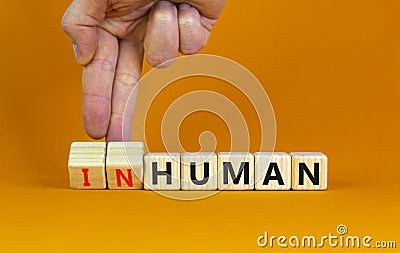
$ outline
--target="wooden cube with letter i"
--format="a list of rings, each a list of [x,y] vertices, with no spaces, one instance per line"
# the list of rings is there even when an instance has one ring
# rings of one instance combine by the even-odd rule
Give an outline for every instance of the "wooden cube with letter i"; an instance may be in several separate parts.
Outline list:
[[[105,189],[107,184],[105,170],[105,154],[106,144],[103,142],[75,142],[71,144],[70,153],[68,161],[68,168],[70,183],[70,187],[76,189]]]

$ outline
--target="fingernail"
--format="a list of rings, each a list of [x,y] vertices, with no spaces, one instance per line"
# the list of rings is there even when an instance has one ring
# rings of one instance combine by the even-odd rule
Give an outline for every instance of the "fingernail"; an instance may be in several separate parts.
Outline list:
[[[189,9],[192,7],[189,5],[184,3],[179,5],[179,9],[180,11]]]
[[[157,6],[164,7],[169,7],[174,6],[174,4],[168,1],[160,1],[156,3]]]
[[[77,44],[73,43],[73,50],[77,61],[79,62],[79,52]]]

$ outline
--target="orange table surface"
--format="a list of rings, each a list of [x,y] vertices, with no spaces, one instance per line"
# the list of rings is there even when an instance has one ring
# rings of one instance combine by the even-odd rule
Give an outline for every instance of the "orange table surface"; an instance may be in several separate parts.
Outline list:
[[[60,29],[61,15],[70,2],[64,0],[39,2],[10,1],[0,18],[0,56],[1,88],[0,111],[1,166],[0,171],[0,252],[156,252],[242,252],[293,251],[300,252],[321,251],[325,252],[354,251],[350,248],[292,249],[262,248],[257,245],[257,238],[266,231],[271,235],[312,235],[319,236],[335,232],[339,223],[347,226],[349,235],[370,236],[377,240],[392,240],[400,244],[399,158],[400,144],[400,64],[399,1],[310,1],[261,1],[250,4],[245,1],[229,1],[212,34],[209,45],[201,52],[229,57],[247,67],[261,82],[268,93],[275,111],[277,126],[276,150],[285,152],[300,151],[323,151],[329,158],[328,190],[320,192],[223,192],[204,200],[184,202],[165,198],[154,192],[142,191],[82,191],[69,189],[67,169],[69,146],[72,141],[88,141],[81,118],[81,68],[75,64],[70,42]],[[197,148],[197,137],[199,120],[194,117],[183,123],[182,141],[193,149]],[[221,152],[228,143],[223,137],[226,130],[220,119],[209,117],[215,124]],[[153,149],[162,149],[159,140],[151,140]],[[154,125],[152,131],[159,131],[159,125]],[[397,249],[380,249],[395,253]],[[195,83],[192,87],[199,88],[201,84]],[[202,121],[208,115],[199,115]],[[150,67],[145,64],[145,73]]]

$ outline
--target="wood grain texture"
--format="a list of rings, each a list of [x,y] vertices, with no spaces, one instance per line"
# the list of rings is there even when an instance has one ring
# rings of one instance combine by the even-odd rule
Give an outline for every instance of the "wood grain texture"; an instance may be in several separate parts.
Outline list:
[[[327,186],[328,160],[326,155],[322,153],[318,152],[294,152],[290,154],[292,158],[292,190],[326,190]]]
[[[289,154],[282,152],[259,152],[254,154],[255,160],[255,190],[290,190],[291,186],[291,157]]]
[[[107,144],[107,148],[110,149],[118,149],[122,148],[131,149],[139,149],[144,150],[144,146],[143,142],[110,142]]]
[[[97,149],[105,149],[106,147],[106,143],[104,142],[73,142],[71,145],[71,150],[82,149],[92,149],[90,150]]]
[[[328,160],[325,154],[318,152],[294,152],[289,154],[282,152],[258,152],[254,154],[243,152],[222,152],[217,155],[213,153],[162,153],[149,153],[144,156],[144,145],[140,142],[111,142],[107,145],[103,142],[75,142],[71,144],[68,160],[68,168],[70,187],[76,189],[106,189],[124,189],[169,190],[202,190],[206,191],[219,190],[296,190],[327,190]]]
[[[217,190],[218,186],[217,173],[217,155],[214,153],[183,153],[181,156],[181,190]]]
[[[218,153],[218,190],[254,190],[254,157],[252,153],[236,152],[229,153],[225,152]]]
[[[144,154],[143,143],[139,142],[109,142],[107,148],[106,170],[108,185],[108,189],[143,189],[143,156]]]
[[[149,153],[144,156],[144,188],[147,190],[180,190],[180,153]]]
[[[105,167],[105,143],[95,142],[86,142],[78,143],[80,142],[75,142],[71,144],[70,154],[68,161],[68,169],[69,175],[70,187],[74,189],[105,189],[107,184],[106,180]]]

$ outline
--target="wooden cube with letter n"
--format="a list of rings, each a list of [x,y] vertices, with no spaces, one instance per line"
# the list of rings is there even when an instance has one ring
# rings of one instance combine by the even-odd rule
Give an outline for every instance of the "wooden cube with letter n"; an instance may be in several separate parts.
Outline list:
[[[294,152],[290,154],[292,158],[292,190],[327,190],[327,171],[328,173],[327,157],[325,154],[318,152]]]
[[[255,156],[255,186],[256,190],[290,190],[291,186],[291,157],[289,154],[282,152],[259,152],[254,154]]]
[[[108,186],[109,189],[143,189],[143,160],[144,150],[143,143],[139,142],[109,142],[108,145],[107,154],[106,167]]]
[[[253,154],[245,152],[222,152],[218,154],[218,190],[254,190],[254,158]]]
[[[147,190],[180,190],[180,153],[147,153],[144,158],[144,188]]]

